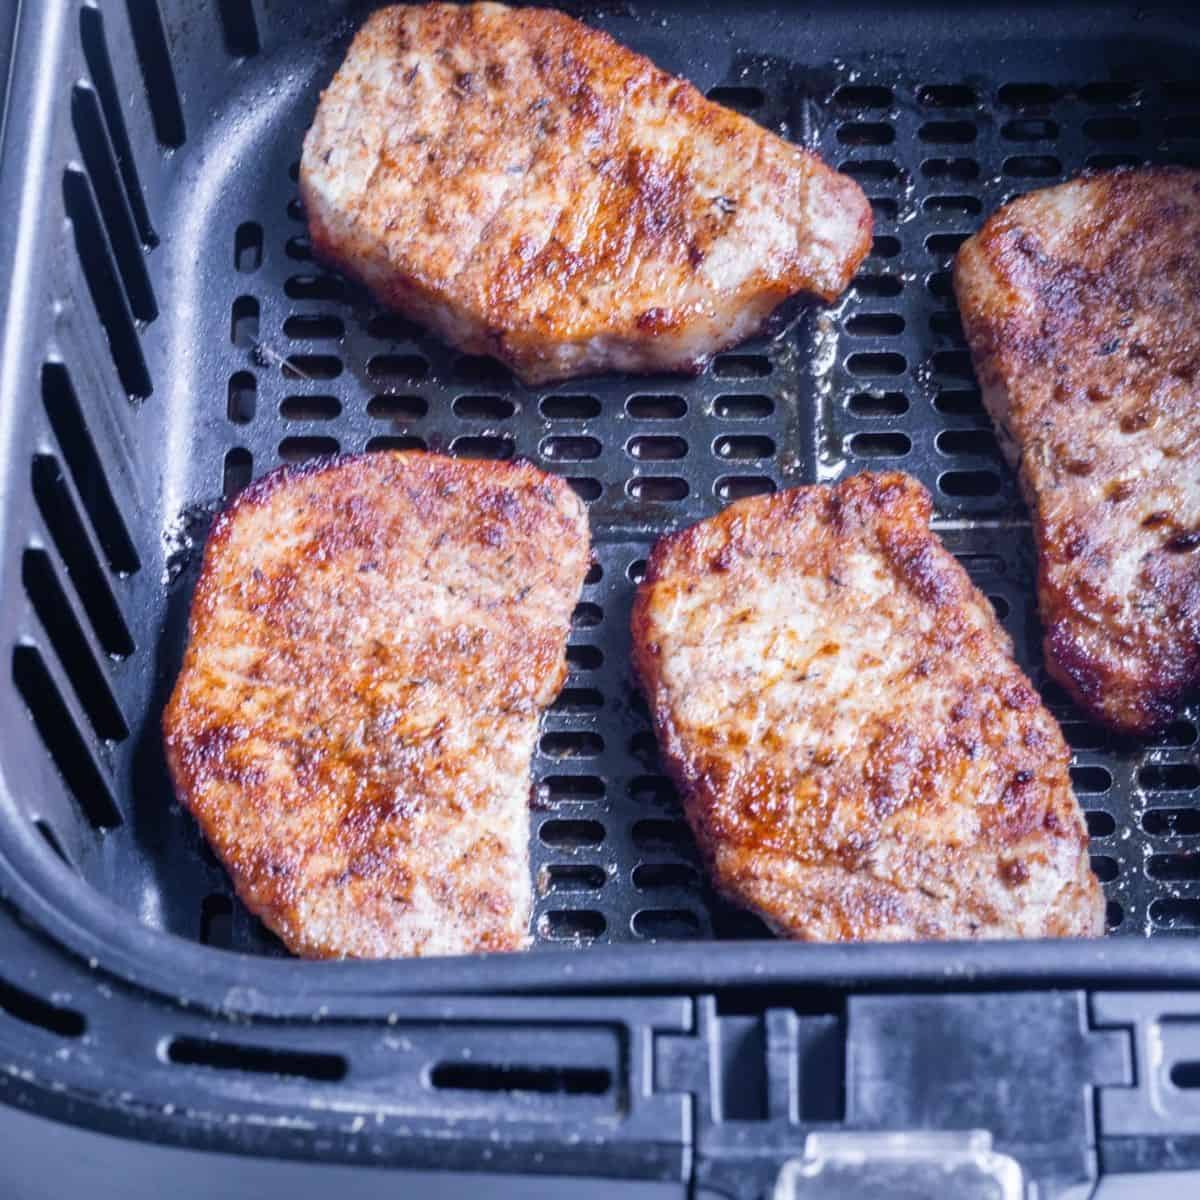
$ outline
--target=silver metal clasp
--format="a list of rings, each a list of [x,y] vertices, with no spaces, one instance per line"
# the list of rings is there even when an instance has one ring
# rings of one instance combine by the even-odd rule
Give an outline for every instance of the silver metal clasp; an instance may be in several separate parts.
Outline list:
[[[773,1200],[860,1200],[864,1197],[887,1196],[891,1200],[1023,1200],[1025,1193],[1023,1170],[1015,1159],[992,1150],[992,1135],[985,1130],[954,1133],[917,1131],[896,1133],[828,1132],[807,1135],[803,1156],[789,1160],[780,1171]]]

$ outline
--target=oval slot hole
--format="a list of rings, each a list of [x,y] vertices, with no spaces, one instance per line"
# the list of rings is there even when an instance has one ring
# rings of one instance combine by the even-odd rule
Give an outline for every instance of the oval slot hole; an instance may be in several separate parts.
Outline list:
[[[347,1060],[338,1054],[299,1051],[183,1037],[171,1039],[166,1048],[166,1060],[175,1064],[268,1075],[301,1078],[316,1082],[336,1082],[345,1078],[348,1068]]]
[[[565,1066],[538,1066],[469,1062],[439,1062],[430,1071],[430,1084],[436,1090],[495,1092],[529,1092],[547,1094],[604,1095],[612,1088],[612,1075],[608,1069]]]

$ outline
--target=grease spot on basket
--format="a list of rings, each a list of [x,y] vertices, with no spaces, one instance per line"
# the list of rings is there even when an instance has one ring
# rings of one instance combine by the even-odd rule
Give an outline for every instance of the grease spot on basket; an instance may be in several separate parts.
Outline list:
[[[224,505],[219,497],[188,505],[174,517],[167,520],[162,531],[162,542],[164,550],[164,565],[160,581],[163,586],[171,588],[186,574],[191,566],[198,561],[212,521]]]

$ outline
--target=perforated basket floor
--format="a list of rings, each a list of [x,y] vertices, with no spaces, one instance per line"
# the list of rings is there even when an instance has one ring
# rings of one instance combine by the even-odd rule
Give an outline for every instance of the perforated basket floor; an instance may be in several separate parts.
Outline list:
[[[953,251],[1006,198],[1098,166],[1154,161],[1200,163],[1200,86],[1184,19],[1073,5],[1035,19],[984,5],[953,14],[758,4],[587,7],[584,17],[856,177],[871,196],[877,222],[874,252],[839,305],[804,309],[781,333],[719,356],[700,377],[597,378],[543,391],[523,389],[494,361],[461,357],[313,264],[295,188],[300,140],[354,25],[341,5],[161,2],[161,22],[153,4],[48,5],[62,25],[51,95],[50,141],[4,167],[12,189],[39,163],[45,185],[41,210],[21,210],[39,261],[22,300],[21,357],[6,394],[22,401],[4,429],[9,498],[3,522],[4,621],[13,670],[0,698],[7,831],[12,858],[39,864],[48,899],[87,923],[85,897],[105,896],[147,926],[213,945],[277,954],[280,948],[232,898],[225,876],[172,796],[159,748],[158,717],[180,660],[187,607],[206,525],[223,498],[282,461],[382,447],[426,447],[461,455],[526,458],[568,478],[589,506],[597,558],[575,616],[568,687],[546,720],[536,761],[531,831],[538,944],[768,936],[755,920],[719,904],[707,889],[629,672],[627,622],[632,590],[654,537],[713,513],[732,498],[885,466],[913,472],[935,495],[938,530],[997,607],[1025,665],[1064,724],[1114,933],[1193,932],[1200,916],[1200,769],[1194,707],[1154,742],[1112,740],[1077,714],[1041,672],[1028,521],[981,405],[949,288]]]

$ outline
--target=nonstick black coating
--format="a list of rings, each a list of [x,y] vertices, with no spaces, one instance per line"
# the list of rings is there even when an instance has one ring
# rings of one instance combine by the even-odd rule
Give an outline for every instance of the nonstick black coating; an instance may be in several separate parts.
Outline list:
[[[949,284],[953,251],[1006,198],[1101,165],[1200,161],[1200,88],[1195,75],[1197,31],[1180,15],[1087,5],[1031,10],[984,5],[603,4],[575,9],[584,18],[856,177],[874,202],[875,248],[851,290],[835,306],[797,306],[778,333],[719,356],[700,377],[588,378],[543,391],[522,388],[496,362],[460,356],[312,263],[295,185],[301,137],[362,9],[312,1],[213,5],[162,0],[160,27],[146,5],[103,5],[101,23],[63,3],[59,77],[41,81],[56,105],[44,166],[50,200],[40,225],[26,229],[47,267],[29,286],[30,335],[22,345],[28,428],[5,434],[10,505],[4,539],[15,658],[1,713],[13,734],[0,747],[14,829],[3,833],[38,905],[98,938],[105,896],[137,922],[191,941],[276,956],[281,948],[232,898],[226,877],[171,794],[159,743],[158,717],[180,662],[189,597],[207,524],[226,496],[280,462],[393,445],[527,459],[566,476],[588,502],[597,556],[571,635],[571,681],[543,726],[531,815],[537,945],[768,937],[759,922],[718,902],[706,885],[629,674],[627,621],[632,590],[654,537],[713,513],[734,497],[883,468],[911,471],[934,493],[939,531],[998,609],[1025,666],[1065,726],[1114,934],[1191,933],[1200,923],[1200,764],[1195,707],[1152,742],[1114,739],[1089,723],[1045,679],[1039,656],[1028,518],[979,400]],[[87,888],[50,860],[52,842]]]

